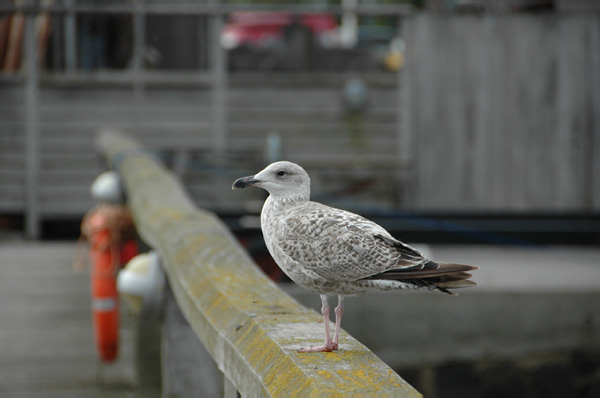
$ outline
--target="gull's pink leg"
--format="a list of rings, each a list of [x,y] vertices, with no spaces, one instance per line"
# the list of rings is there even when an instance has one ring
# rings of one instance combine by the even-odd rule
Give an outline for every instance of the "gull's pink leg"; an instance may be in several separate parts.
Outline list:
[[[335,329],[333,343],[333,349],[336,350],[338,349],[339,335],[339,333],[341,322],[342,317],[344,309],[343,303],[344,299],[344,295],[338,295],[338,305],[335,309],[336,320],[335,325]]]
[[[337,346],[334,347],[334,345],[331,339],[329,325],[329,306],[326,295],[320,295],[322,303],[321,311],[323,316],[325,327],[325,341],[323,345],[315,347],[311,347],[303,349],[299,349],[298,352],[330,352],[335,349],[337,349]],[[336,311],[337,314],[337,308]]]

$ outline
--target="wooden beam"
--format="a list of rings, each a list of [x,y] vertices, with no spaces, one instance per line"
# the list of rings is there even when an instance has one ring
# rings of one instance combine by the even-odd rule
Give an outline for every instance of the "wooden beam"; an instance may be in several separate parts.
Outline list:
[[[351,395],[364,396],[417,397],[421,395],[364,346],[343,331],[341,337],[341,350],[333,353],[298,353],[297,349],[308,344],[319,344],[322,339],[322,322],[319,314],[302,306],[281,290],[258,268],[224,225],[214,214],[195,207],[175,177],[134,141],[114,133],[104,132],[98,138],[99,147],[112,168],[118,170],[123,182],[138,231],[146,242],[159,252],[178,306],[221,370],[243,396],[346,396]]]

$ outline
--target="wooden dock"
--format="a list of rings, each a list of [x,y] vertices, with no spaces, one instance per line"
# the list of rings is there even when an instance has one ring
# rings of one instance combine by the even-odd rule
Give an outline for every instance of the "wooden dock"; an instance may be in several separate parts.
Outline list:
[[[0,396],[20,398],[27,397],[84,397],[88,398],[101,397],[117,398],[160,397],[160,390],[140,390],[136,385],[136,374],[134,364],[134,321],[125,316],[120,329],[121,335],[120,356],[113,364],[98,366],[94,344],[90,308],[88,271],[76,273],[72,268],[72,258],[76,247],[74,243],[38,243],[14,241],[3,241],[0,245]]]

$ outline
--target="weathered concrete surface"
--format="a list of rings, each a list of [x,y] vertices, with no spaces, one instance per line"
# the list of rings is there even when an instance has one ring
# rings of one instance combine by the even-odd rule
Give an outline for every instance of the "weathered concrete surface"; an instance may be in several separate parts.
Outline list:
[[[471,360],[483,358],[508,358],[529,354],[600,348],[600,249],[589,247],[535,247],[469,246],[456,245],[452,246],[430,246],[433,259],[472,264],[482,266],[474,274],[479,286],[473,288],[458,290],[459,296],[455,297],[433,292],[400,292],[396,294],[371,294],[347,298],[343,324],[345,329],[372,350],[394,369],[443,363],[450,360]],[[306,306],[319,308],[319,297],[290,284],[285,289]]]
[[[140,391],[136,386],[136,375],[133,363],[134,349],[134,323],[125,318],[121,324],[120,354],[115,363],[103,367],[99,372],[93,337],[89,292],[89,272],[75,273],[72,268],[72,260],[76,243],[35,243],[16,241],[0,241],[0,396],[15,398],[35,397],[64,398],[88,397],[93,398],[115,398],[160,397],[160,391]]]

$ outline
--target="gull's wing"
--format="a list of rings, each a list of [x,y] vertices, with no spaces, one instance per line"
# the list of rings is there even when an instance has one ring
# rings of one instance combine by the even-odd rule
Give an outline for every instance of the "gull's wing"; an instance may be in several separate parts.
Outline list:
[[[351,281],[370,277],[394,269],[420,269],[429,261],[415,249],[393,238],[384,228],[373,222],[353,213],[330,207],[314,202],[305,202],[289,210],[279,224],[278,233],[274,237],[277,246],[288,256],[304,267],[330,281]]]

